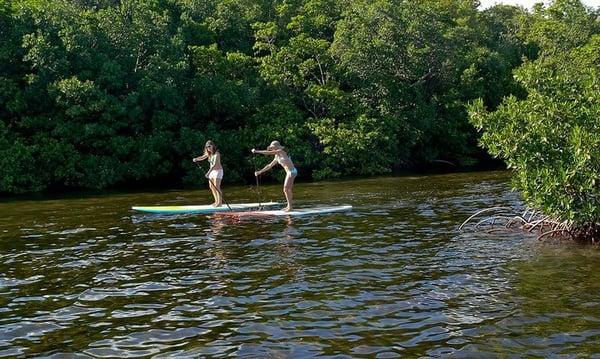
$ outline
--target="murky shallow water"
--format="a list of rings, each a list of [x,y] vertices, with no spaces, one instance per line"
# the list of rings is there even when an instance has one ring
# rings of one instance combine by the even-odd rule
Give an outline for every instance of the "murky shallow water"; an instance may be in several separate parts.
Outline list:
[[[255,219],[242,221],[204,216],[153,217],[133,214],[130,205],[209,203],[208,191],[149,193],[77,199],[0,203],[0,356],[60,356],[65,353],[88,357],[199,357],[204,356],[271,357],[358,356],[384,358],[407,357],[600,356],[600,252],[593,248],[540,244],[521,233],[458,233],[457,226],[475,210],[499,204],[522,208],[517,195],[509,190],[506,172],[417,177],[386,178],[297,185],[298,207],[322,204],[353,204],[354,212],[302,218]],[[255,193],[246,188],[231,188],[225,193],[231,202],[256,201]],[[268,186],[262,192],[265,199],[281,199],[280,186]]]

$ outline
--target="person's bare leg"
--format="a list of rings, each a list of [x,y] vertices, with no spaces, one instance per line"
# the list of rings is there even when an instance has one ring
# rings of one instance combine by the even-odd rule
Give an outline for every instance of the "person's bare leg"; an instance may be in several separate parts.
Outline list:
[[[284,194],[286,198],[287,203],[287,207],[283,209],[283,210],[287,212],[292,210],[293,208],[293,190],[294,180],[296,176],[289,173],[286,176],[284,183]]]
[[[216,201],[216,205],[217,207],[222,206],[223,200],[222,196],[221,183],[222,179],[218,178],[215,178],[214,181],[217,197]]]
[[[215,185],[214,180],[211,178],[208,179],[209,183],[209,186],[212,194],[214,198],[214,203],[213,201],[212,206],[216,206],[218,202],[218,193],[215,188],[216,188]]]

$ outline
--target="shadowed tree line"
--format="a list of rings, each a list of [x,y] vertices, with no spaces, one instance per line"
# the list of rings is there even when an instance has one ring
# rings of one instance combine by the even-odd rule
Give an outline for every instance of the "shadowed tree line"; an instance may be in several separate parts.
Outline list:
[[[493,132],[491,122],[507,121],[501,114],[509,103],[529,99],[531,77],[526,74],[540,66],[535,76],[550,76],[546,53],[552,50],[558,67],[570,51],[586,44],[597,30],[597,14],[575,1],[557,1],[554,7],[565,6],[565,17],[549,21],[548,9],[541,7],[531,12],[512,6],[498,6],[480,12],[477,1],[461,0],[202,0],[11,0],[0,0],[0,193],[18,193],[75,188],[106,188],[124,185],[149,184],[175,185],[200,183],[203,174],[190,161],[208,138],[216,141],[222,152],[227,181],[245,181],[258,164],[247,151],[277,139],[288,147],[303,176],[318,179],[349,175],[375,175],[440,159],[468,167],[485,158],[477,145],[479,135],[470,123],[466,105],[477,99],[471,121],[489,131],[482,141],[495,155]],[[582,26],[572,30],[572,22]],[[584,71],[574,65],[571,71]]]

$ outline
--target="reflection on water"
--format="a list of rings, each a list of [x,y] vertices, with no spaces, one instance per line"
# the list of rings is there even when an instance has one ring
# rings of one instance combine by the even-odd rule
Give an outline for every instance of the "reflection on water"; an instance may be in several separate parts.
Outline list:
[[[354,212],[299,218],[258,218],[240,220],[202,215],[158,217],[135,214],[128,209],[133,205],[209,203],[208,191],[128,194],[79,199],[0,203],[0,357],[37,356],[59,357],[64,353],[103,357],[181,356],[302,357],[346,355],[384,358],[424,356],[588,356],[600,352],[599,255],[594,248],[543,245],[520,233],[458,233],[457,226],[474,211],[490,206],[521,207],[517,195],[509,190],[506,173],[487,173],[374,179],[297,185],[298,206],[353,204]],[[239,203],[257,200],[247,188],[228,188],[228,199]],[[281,199],[279,185],[261,189],[265,199]]]

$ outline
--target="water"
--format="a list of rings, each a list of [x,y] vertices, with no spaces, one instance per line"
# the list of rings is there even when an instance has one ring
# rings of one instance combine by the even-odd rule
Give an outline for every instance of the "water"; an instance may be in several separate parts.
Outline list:
[[[600,358],[600,254],[595,248],[542,244],[522,233],[458,233],[458,225],[476,210],[491,206],[522,207],[517,194],[510,191],[505,172],[417,177],[383,178],[296,185],[297,206],[353,204],[354,212],[311,217],[240,220],[197,215],[162,217],[137,215],[128,209],[133,205],[184,204],[210,203],[208,191],[123,194],[88,198],[0,203],[0,357],[77,355],[81,357],[318,357],[444,357],[551,356]],[[256,202],[256,195],[249,187],[228,188],[226,195],[231,202]],[[280,186],[262,187],[263,199],[281,199]]]

